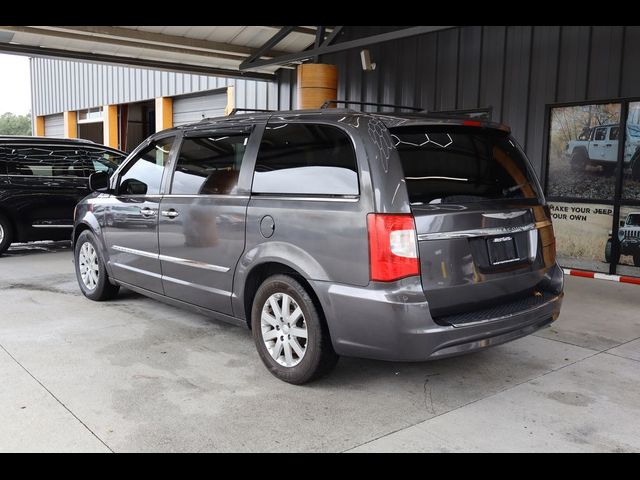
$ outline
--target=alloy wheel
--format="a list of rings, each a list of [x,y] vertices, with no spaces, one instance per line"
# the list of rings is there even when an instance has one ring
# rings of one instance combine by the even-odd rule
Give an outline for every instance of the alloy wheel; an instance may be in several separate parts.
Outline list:
[[[302,310],[295,300],[289,295],[284,293],[274,293],[266,300],[261,313],[261,326],[262,338],[269,353],[276,362],[285,367],[295,367],[303,358],[307,349],[308,329]]]
[[[90,242],[85,242],[80,249],[78,261],[81,278],[85,286],[90,290],[95,289],[98,283],[99,277],[99,271],[98,256],[96,250]]]

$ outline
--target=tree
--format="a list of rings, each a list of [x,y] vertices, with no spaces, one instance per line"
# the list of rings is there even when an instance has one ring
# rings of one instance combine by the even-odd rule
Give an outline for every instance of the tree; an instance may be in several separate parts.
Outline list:
[[[30,114],[24,115],[18,115],[8,112],[0,115],[0,135],[31,135],[31,118]]]

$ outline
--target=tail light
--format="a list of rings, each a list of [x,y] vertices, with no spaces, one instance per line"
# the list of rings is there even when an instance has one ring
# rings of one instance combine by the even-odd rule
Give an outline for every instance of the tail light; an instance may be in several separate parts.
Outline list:
[[[419,265],[417,247],[416,231],[413,216],[409,214],[368,214],[369,249],[370,257],[370,275],[372,281],[391,281],[410,276],[419,275]]]

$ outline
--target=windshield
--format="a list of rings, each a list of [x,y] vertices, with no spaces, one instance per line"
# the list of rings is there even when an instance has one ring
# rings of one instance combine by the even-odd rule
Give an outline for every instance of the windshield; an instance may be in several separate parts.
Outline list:
[[[401,159],[411,204],[474,202],[510,199],[525,199],[537,202],[540,197],[538,184],[522,152],[505,132],[474,127],[450,126],[414,126],[391,128],[390,132]]]
[[[627,218],[626,225],[631,226],[640,226],[640,214],[630,214]]]

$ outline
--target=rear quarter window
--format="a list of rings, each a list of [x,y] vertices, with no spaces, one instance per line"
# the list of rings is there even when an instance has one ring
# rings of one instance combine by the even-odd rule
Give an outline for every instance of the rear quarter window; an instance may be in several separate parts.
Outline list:
[[[339,128],[325,125],[294,123],[270,123],[263,134],[255,168],[252,189],[253,193],[294,195],[359,195],[359,188],[355,150],[348,135]]]

